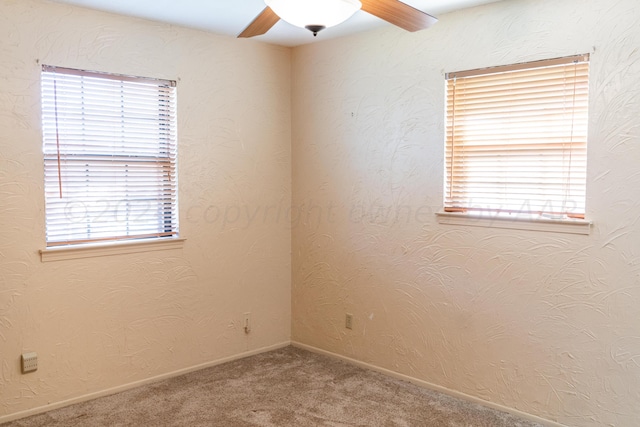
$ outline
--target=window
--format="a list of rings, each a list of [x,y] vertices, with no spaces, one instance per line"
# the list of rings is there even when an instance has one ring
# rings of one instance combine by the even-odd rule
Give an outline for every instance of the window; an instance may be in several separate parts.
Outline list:
[[[101,73],[47,66],[42,67],[42,109],[47,247],[87,243],[175,237],[178,233],[176,166],[176,115],[175,82]]]
[[[588,54],[572,57],[447,74],[446,147],[446,170],[444,212],[489,213],[496,216],[561,219],[585,217],[588,105]]]

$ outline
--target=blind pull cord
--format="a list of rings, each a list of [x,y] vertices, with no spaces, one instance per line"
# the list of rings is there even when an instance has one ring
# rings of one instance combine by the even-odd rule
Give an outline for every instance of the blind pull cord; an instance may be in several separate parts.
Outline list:
[[[59,191],[59,195],[62,200],[63,196],[62,187],[61,170],[61,166],[60,143],[59,135],[58,116],[57,91],[57,81],[54,75],[54,82],[53,80],[54,88],[54,113],[55,119],[56,139],[57,157],[58,177]]]
[[[453,79],[453,94],[452,105],[454,113],[452,118],[451,133],[451,157],[450,161],[449,190],[449,197],[451,201],[453,198],[453,181],[455,161],[455,149],[457,148],[455,142],[455,122],[456,116],[455,112],[456,104],[456,94],[457,86],[456,88],[457,79],[455,76]]]

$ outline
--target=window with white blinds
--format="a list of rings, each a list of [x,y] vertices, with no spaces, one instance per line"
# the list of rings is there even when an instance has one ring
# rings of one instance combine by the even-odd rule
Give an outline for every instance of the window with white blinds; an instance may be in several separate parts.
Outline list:
[[[447,74],[446,139],[446,170],[444,208],[445,212],[472,212],[550,218],[584,218],[585,209],[587,146],[589,55],[571,57]]]
[[[93,72],[49,66],[43,66],[41,75],[42,93],[42,114],[46,215],[46,238],[48,247],[85,243],[173,237],[178,235],[176,152],[176,103],[175,82]]]

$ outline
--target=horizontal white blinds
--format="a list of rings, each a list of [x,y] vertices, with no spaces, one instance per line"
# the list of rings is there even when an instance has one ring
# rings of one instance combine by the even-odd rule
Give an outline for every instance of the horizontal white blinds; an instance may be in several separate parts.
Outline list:
[[[447,99],[445,211],[482,211],[584,218],[585,209],[586,155],[588,113],[588,54],[577,57],[563,58],[541,62],[447,74]]]
[[[176,99],[174,82],[42,66],[42,111],[46,212],[47,246],[131,239],[166,237],[178,234],[176,164]]]

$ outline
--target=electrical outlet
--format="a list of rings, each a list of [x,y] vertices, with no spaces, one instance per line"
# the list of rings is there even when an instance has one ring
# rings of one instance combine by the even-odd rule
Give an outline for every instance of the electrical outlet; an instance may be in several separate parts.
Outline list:
[[[36,371],[38,364],[37,357],[37,353],[33,352],[25,353],[21,354],[22,374],[26,373]]]
[[[349,329],[353,329],[353,315],[347,313],[345,319],[345,328]]]
[[[251,313],[249,312],[245,313],[244,314],[243,326],[245,334],[248,334],[251,330],[251,326],[250,317]]]

